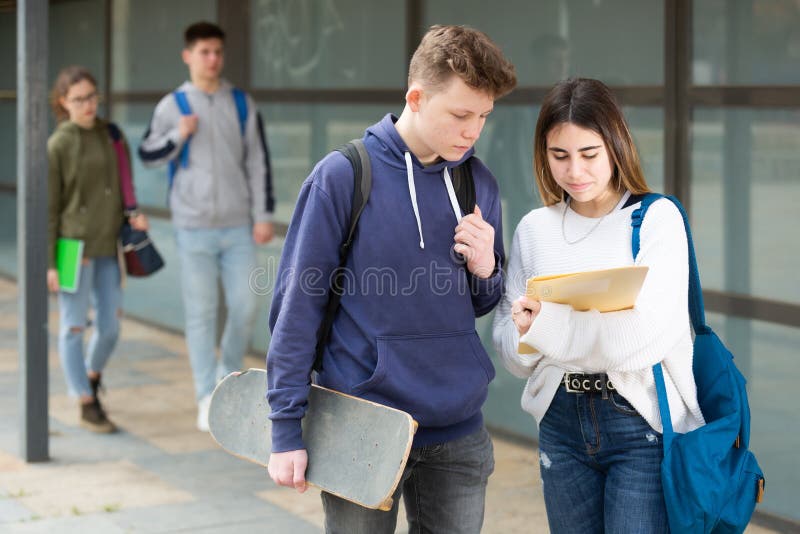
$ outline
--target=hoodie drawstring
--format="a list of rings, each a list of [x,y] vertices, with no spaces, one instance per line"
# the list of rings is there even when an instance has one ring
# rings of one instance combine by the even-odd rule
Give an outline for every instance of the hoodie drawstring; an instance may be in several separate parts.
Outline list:
[[[414,213],[416,218],[420,240],[419,244],[421,249],[424,249],[424,240],[423,238],[421,222],[417,200],[413,172],[413,167],[410,153],[406,150],[405,155],[405,159],[407,171],[408,186]]]
[[[406,164],[409,193],[411,198],[413,209],[417,223],[420,241],[420,248],[424,250],[424,242],[421,221],[416,195],[416,191],[413,172],[413,166],[410,153],[407,150],[404,155]],[[461,210],[455,193],[451,178],[447,167],[444,167],[442,176],[454,214],[458,223],[462,218]]]
[[[459,224],[462,218],[460,205],[456,196],[450,175],[446,166],[443,171],[443,177],[450,201],[452,209]]]

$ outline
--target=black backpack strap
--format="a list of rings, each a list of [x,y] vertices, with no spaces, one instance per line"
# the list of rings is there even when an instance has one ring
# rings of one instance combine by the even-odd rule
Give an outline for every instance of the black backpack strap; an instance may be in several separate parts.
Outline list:
[[[333,274],[329,297],[324,316],[317,333],[317,341],[313,369],[319,373],[323,368],[322,361],[325,347],[328,343],[333,322],[339,307],[341,298],[344,291],[343,282],[344,270],[352,243],[359,218],[369,198],[372,184],[371,163],[362,139],[355,139],[336,149],[348,159],[353,169],[354,177],[354,186],[349,229],[345,240],[340,247],[340,262]]]
[[[112,141],[119,141],[121,138],[121,133],[119,129],[116,124],[110,122],[107,124],[107,128]]]
[[[474,181],[471,165],[473,158],[472,156],[453,169],[452,176],[453,187],[461,210],[467,215],[473,213],[476,202],[476,197]]]

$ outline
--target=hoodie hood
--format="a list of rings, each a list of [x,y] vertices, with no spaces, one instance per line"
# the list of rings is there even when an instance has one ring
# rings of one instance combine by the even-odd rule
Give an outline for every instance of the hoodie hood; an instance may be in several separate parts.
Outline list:
[[[426,175],[424,179],[431,179],[435,176],[440,176],[447,191],[450,202],[450,206],[458,223],[462,219],[461,210],[457,200],[451,178],[452,169],[466,160],[474,154],[474,148],[470,148],[459,161],[448,161],[444,160],[425,166],[419,160],[410,150],[396,129],[397,117],[388,113],[379,123],[367,129],[367,138],[373,136],[378,140],[381,151],[377,154],[371,154],[392,167],[399,168],[405,168],[410,200],[416,220],[419,237],[419,245],[420,249],[425,249],[423,227],[416,194],[415,173]]]
[[[448,161],[444,160],[428,165],[423,165],[414,154],[410,152],[408,146],[397,131],[395,124],[399,118],[392,114],[387,114],[381,121],[366,130],[367,138],[373,136],[379,140],[381,149],[379,153],[371,153],[372,157],[377,157],[392,166],[403,169],[406,167],[404,159],[405,151],[410,153],[415,172],[433,173],[441,175],[444,168],[453,169],[474,154],[474,147],[469,149],[459,161]]]
[[[175,91],[181,91],[200,94],[209,95],[209,94],[201,90],[190,81],[192,80],[185,80]],[[220,78],[219,83],[217,90],[210,95],[214,95],[221,93],[225,93],[229,92],[233,89],[233,85],[224,78]]]

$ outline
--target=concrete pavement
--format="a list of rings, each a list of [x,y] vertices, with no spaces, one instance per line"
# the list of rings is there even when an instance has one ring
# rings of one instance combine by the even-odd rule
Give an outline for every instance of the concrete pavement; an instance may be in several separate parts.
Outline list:
[[[78,404],[68,397],[55,348],[57,320],[55,301],[50,302],[50,462],[29,465],[19,459],[18,415],[17,291],[16,284],[0,278],[0,533],[57,532],[61,533],[184,532],[212,533],[259,532],[303,534],[322,532],[323,515],[318,494],[313,488],[303,495],[277,487],[268,479],[265,470],[223,453],[208,434],[195,430],[195,403],[183,337],[130,320],[123,320],[121,341],[103,377],[107,390],[103,400],[111,418],[122,430],[114,435],[95,435],[78,427]],[[495,437],[496,470],[489,482],[484,533],[548,532],[535,449]],[[263,359],[249,357],[245,366],[264,368]],[[750,526],[748,533],[761,534],[776,531]],[[397,532],[406,531],[406,524],[401,520]]]

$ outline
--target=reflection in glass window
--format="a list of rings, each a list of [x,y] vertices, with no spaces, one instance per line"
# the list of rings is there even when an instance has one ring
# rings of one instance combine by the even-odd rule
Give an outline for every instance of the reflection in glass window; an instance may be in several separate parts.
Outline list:
[[[286,222],[290,221],[301,185],[318,161],[335,148],[354,138],[362,137],[366,128],[377,122],[388,112],[398,114],[402,109],[400,102],[393,110],[390,106],[366,105],[353,106],[345,105],[268,104],[260,106],[265,122],[274,178],[273,184],[276,201],[276,220]]]
[[[692,129],[692,161],[691,212],[696,245],[704,287],[796,303],[800,303],[800,287],[797,283],[797,273],[800,268],[800,257],[797,253],[797,229],[800,225],[800,213],[795,206],[795,200],[800,194],[800,113],[796,110],[754,110],[746,109],[718,110],[701,108],[695,111]]]
[[[0,74],[0,90],[16,90],[16,42],[17,38],[16,31],[16,13],[13,9],[8,11],[0,11]]]
[[[52,3],[49,8],[49,31],[48,35],[49,67],[49,79],[52,84],[60,69],[68,65],[76,64],[83,65],[91,71],[102,89],[106,80],[105,65],[106,54],[103,28],[105,24],[105,13],[104,2],[100,0],[82,0],[78,1]]]
[[[122,129],[130,145],[135,186],[138,203],[143,206],[167,207],[167,167],[149,168],[144,166],[137,154],[139,145],[148,126],[156,103],[136,104],[130,104],[116,103],[113,108],[112,120]]]
[[[3,163],[0,167],[0,184],[16,184],[17,180],[17,141],[16,120],[16,100],[0,100],[0,125],[4,125],[0,129],[0,159]]]
[[[158,90],[169,91],[188,78],[187,68],[180,58],[184,44],[183,33],[187,26],[200,20],[215,21],[217,4],[216,0],[171,0],[167,2],[160,0],[113,0],[112,9],[112,90],[117,91],[135,91]],[[222,28],[230,33],[236,29]],[[238,58],[226,58],[228,62]]]
[[[757,506],[760,511],[775,513],[787,517],[797,518],[797,496],[796,489],[800,483],[800,471],[796,467],[796,452],[800,446],[800,435],[797,431],[800,420],[796,409],[795,386],[800,380],[800,368],[797,364],[797,348],[800,343],[800,329],[758,321],[709,313],[706,320],[723,340],[734,355],[736,364],[747,380],[748,397],[751,413],[751,447],[767,477],[769,486],[769,497]]]
[[[800,4],[793,0],[756,0],[733,2],[722,0],[704,0],[693,2],[693,28],[694,56],[692,68],[693,81],[694,85],[735,84],[800,84]]]
[[[615,0],[560,0],[548,2],[532,2],[528,0],[498,0],[492,3],[481,0],[438,0],[434,2],[424,2],[424,27],[434,24],[465,24],[484,31],[497,43],[516,66],[520,85],[549,85],[569,75],[598,78],[610,85],[658,85],[663,83],[663,44],[664,8],[663,1]]]
[[[10,276],[15,276],[17,272],[17,195],[0,192],[0,273]]]
[[[252,72],[253,86],[263,88],[313,88],[396,87],[405,85],[407,62],[405,55],[405,2],[364,2],[360,0],[251,0]]]

